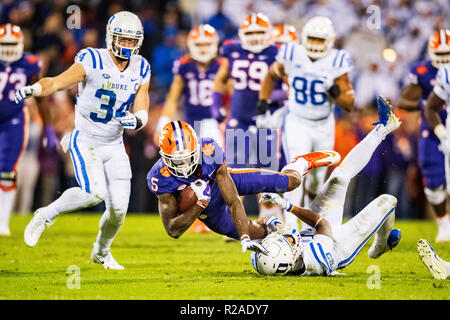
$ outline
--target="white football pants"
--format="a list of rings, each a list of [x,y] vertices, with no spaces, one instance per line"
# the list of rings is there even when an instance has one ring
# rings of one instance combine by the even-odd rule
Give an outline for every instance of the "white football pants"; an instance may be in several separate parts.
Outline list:
[[[282,130],[282,145],[287,163],[291,162],[297,156],[321,150],[334,150],[335,128],[335,120],[333,115],[324,120],[317,121],[317,123],[300,119],[294,114],[288,113],[285,118]],[[308,195],[310,193],[314,196],[318,191],[318,187],[324,183],[327,170],[326,166],[312,170],[314,171],[303,177],[301,186],[294,190],[284,193],[284,198],[296,206],[309,207],[312,200]],[[285,211],[285,225],[290,228],[298,228],[298,220],[292,213]]]

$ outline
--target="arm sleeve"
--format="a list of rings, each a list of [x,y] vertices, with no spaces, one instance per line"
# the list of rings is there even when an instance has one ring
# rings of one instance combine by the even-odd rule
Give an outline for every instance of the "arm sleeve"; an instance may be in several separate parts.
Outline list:
[[[433,89],[434,93],[440,98],[446,102],[450,100],[450,66],[445,66],[441,68],[440,68],[437,74],[436,79],[436,83]]]

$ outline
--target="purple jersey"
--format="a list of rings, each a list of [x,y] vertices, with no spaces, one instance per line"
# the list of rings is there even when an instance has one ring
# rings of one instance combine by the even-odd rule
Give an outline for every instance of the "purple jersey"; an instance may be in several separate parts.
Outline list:
[[[183,57],[175,61],[173,71],[174,75],[179,75],[183,79],[184,85],[183,91],[184,101],[184,121],[194,127],[194,121],[200,121],[208,118],[212,118],[211,107],[213,100],[212,96],[214,87],[214,79],[216,74],[220,67],[220,60],[214,60],[205,71],[200,71],[197,66],[196,62],[187,57]]]
[[[433,89],[435,82],[436,75],[438,70],[432,64],[430,60],[426,60],[415,63],[411,68],[409,73],[410,83],[418,85],[422,88],[422,95],[420,103],[421,117],[422,118],[420,130],[428,130],[433,136],[434,134],[426,121],[424,114],[424,109],[426,101],[429,95]],[[446,116],[447,114],[446,110],[441,110],[439,114],[443,123],[445,123]]]
[[[24,54],[20,59],[12,63],[8,64],[0,62],[0,122],[4,122],[16,116],[21,112],[24,105],[24,101],[22,101],[18,104],[15,103],[15,92],[19,89],[31,83],[31,80],[33,76],[39,73],[41,66],[41,62],[36,56],[29,54]]]
[[[231,97],[230,112],[230,117],[247,124],[254,123],[254,118],[257,113],[256,109],[259,92],[261,88],[261,84],[268,71],[270,66],[275,60],[278,50],[276,46],[272,45],[257,53],[253,53],[247,50],[243,49],[239,42],[233,42],[231,43],[225,43],[221,49],[222,56],[228,59],[229,65],[229,73],[233,83],[234,91]]]

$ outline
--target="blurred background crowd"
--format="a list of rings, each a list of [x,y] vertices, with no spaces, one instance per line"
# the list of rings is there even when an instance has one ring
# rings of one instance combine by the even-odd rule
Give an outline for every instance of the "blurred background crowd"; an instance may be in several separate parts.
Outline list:
[[[336,149],[343,157],[370,130],[377,117],[375,97],[381,95],[390,99],[396,105],[412,61],[426,58],[427,40],[435,28],[449,28],[450,6],[448,0],[316,0],[177,0],[172,1],[154,0],[150,1],[140,0],[112,1],[101,0],[77,1],[55,0],[1,0],[0,5],[0,24],[8,22],[21,26],[25,37],[25,50],[39,55],[43,63],[42,76],[53,76],[63,71],[72,64],[76,53],[84,47],[105,47],[105,29],[108,18],[118,11],[128,10],[137,14],[143,23],[145,36],[140,54],[147,58],[152,66],[150,119],[146,129],[136,132],[127,130],[124,137],[133,172],[132,188],[129,212],[157,212],[157,198],[147,189],[146,174],[159,157],[158,148],[153,142],[153,132],[173,77],[172,70],[173,62],[187,52],[186,37],[191,28],[201,23],[208,23],[215,27],[222,40],[236,39],[239,26],[245,17],[252,12],[262,12],[270,18],[273,24],[286,23],[294,25],[299,33],[307,19],[316,15],[325,15],[333,21],[337,36],[335,46],[350,51],[356,67],[350,75],[355,90],[357,110],[347,114],[337,108]],[[418,112],[408,113],[396,110],[404,124],[380,146],[365,169],[353,180],[348,193],[345,214],[351,216],[379,194],[386,192],[398,197],[397,218],[426,218],[430,215],[423,191],[422,179],[417,162],[417,141],[420,116]],[[51,202],[65,189],[76,184],[70,157],[61,152],[52,152],[41,147],[40,140],[42,126],[35,107],[31,103],[30,141],[19,165],[18,197],[15,211],[28,213]],[[56,131],[60,138],[73,128],[74,100],[77,87],[54,94],[50,100]],[[74,8],[80,8],[80,28],[68,29],[67,20],[73,19]],[[250,206],[249,213],[256,214],[256,208]],[[91,211],[99,211],[103,208],[93,207]]]

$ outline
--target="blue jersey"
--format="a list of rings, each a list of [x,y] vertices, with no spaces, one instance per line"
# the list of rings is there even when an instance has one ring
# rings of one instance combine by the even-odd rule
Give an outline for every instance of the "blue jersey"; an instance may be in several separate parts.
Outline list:
[[[184,101],[184,121],[193,126],[195,121],[200,121],[208,118],[212,118],[211,110],[211,106],[213,102],[214,79],[216,74],[220,67],[220,60],[215,60],[211,62],[205,71],[200,71],[197,66],[197,63],[188,57],[183,57],[175,61],[173,71],[174,75],[178,75],[183,79],[184,85],[183,91]]]
[[[15,92],[19,89],[31,83],[31,78],[40,72],[41,64],[40,60],[36,56],[29,54],[24,54],[19,60],[8,64],[0,62],[0,122],[4,122],[16,116],[21,112],[24,105],[24,99],[18,104],[15,103]]]
[[[257,113],[257,104],[259,92],[261,88],[261,84],[268,71],[270,66],[275,60],[278,50],[276,46],[272,45],[257,53],[253,53],[247,50],[243,49],[239,42],[232,42],[230,43],[225,43],[221,50],[222,56],[228,59],[229,65],[229,73],[232,80],[234,90],[231,97],[230,112],[230,117],[247,124],[254,123],[254,118]]]
[[[410,70],[409,77],[410,83],[418,85],[422,88],[422,95],[421,100],[419,105],[421,112],[421,119],[422,117],[420,131],[427,130],[433,135],[434,135],[425,118],[424,113],[424,108],[429,95],[433,89],[434,85],[436,81],[436,75],[438,71],[432,64],[430,60],[426,60],[424,61],[420,61],[412,65]],[[443,124],[445,121],[447,114],[446,110],[441,110],[439,113]]]
[[[195,173],[187,178],[175,176],[170,173],[162,158],[160,158],[150,170],[147,176],[148,185],[151,191],[158,195],[159,194],[168,193],[177,195],[182,190],[198,179],[201,179],[207,182],[211,185],[214,183],[216,174],[223,164],[225,162],[223,149],[211,138],[204,137],[199,138],[200,152],[199,164]],[[213,188],[212,195],[218,191]]]

